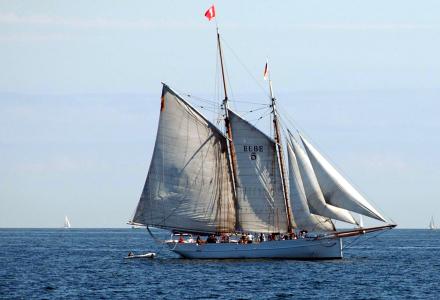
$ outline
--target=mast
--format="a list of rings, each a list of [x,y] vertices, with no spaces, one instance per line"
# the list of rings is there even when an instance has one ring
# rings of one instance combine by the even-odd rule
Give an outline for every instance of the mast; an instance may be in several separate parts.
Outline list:
[[[232,183],[234,198],[234,203],[236,214],[236,219],[235,224],[236,231],[240,231],[239,209],[238,204],[236,185],[237,181],[236,174],[237,174],[237,170],[235,154],[235,149],[234,145],[232,141],[232,133],[229,116],[228,98],[226,84],[224,67],[220,36],[219,30],[217,25],[217,41],[221,67],[223,87],[224,93],[223,108],[225,113],[224,115],[224,119],[227,138],[228,152],[228,158],[232,175]]]
[[[276,99],[273,93],[272,82],[270,78],[270,72],[266,69],[268,77],[269,86],[271,102],[274,130],[274,134],[276,149],[278,156],[279,163],[281,174],[283,191],[285,203],[286,212],[287,216],[287,224],[288,232],[292,232],[293,228],[291,220],[291,212],[290,207],[286,182],[286,177],[284,164],[282,143],[278,118],[276,107]],[[268,68],[268,62],[265,67]]]

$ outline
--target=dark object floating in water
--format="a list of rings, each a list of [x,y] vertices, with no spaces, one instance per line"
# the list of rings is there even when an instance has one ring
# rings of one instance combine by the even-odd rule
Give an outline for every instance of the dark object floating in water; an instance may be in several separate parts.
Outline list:
[[[51,286],[47,286],[43,289],[50,291],[51,290],[55,290],[55,288]]]

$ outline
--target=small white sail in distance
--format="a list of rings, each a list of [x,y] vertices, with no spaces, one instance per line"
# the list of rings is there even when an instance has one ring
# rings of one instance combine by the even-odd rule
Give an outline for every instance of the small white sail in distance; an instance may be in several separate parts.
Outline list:
[[[434,220],[434,218],[432,215],[429,225],[429,229],[433,230],[437,229],[437,227]]]
[[[69,220],[67,216],[65,216],[64,223],[64,228],[71,228],[71,225]]]

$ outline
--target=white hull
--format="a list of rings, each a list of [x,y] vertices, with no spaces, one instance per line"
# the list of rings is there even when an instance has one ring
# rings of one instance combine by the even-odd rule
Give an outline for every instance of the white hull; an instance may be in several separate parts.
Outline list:
[[[297,259],[342,259],[342,241],[340,238],[324,239],[309,239],[305,239],[274,241],[259,243],[248,244],[226,243],[205,244],[168,242],[169,249],[185,258],[202,259],[226,259],[249,258],[274,258]]]

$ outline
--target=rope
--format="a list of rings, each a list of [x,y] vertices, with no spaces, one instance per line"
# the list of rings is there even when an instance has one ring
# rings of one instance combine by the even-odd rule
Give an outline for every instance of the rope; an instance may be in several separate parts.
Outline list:
[[[148,226],[146,227],[151,237],[152,237],[156,244],[160,245],[159,249],[156,253],[156,257],[157,256],[165,249],[166,249],[164,245],[165,245],[165,242],[160,240],[161,239],[156,238],[151,231]]]
[[[363,237],[362,235],[353,240],[352,242],[344,246],[343,245],[343,250],[347,249],[348,248],[354,246],[352,245],[356,245],[356,242],[361,241],[361,242],[365,242],[373,238],[375,238],[381,234],[385,233],[387,231],[385,230],[381,231],[378,231],[377,234],[374,234],[369,237],[366,238],[362,240],[360,239]]]
[[[267,92],[266,90],[262,85],[249,70],[246,66],[240,59],[236,53],[234,51],[229,45],[223,37],[220,38],[231,52],[236,59],[243,68],[254,81],[259,87],[263,92],[265,96],[266,94],[267,96]]]
[[[152,232],[151,231],[148,226],[146,227],[148,232],[155,242],[162,245],[163,243],[164,245],[164,241],[162,241],[154,236]]]

